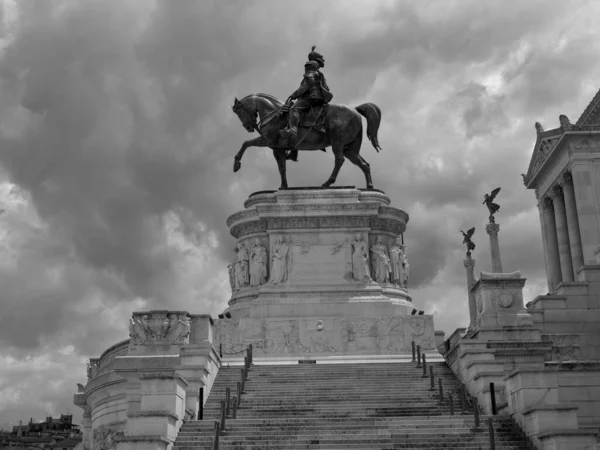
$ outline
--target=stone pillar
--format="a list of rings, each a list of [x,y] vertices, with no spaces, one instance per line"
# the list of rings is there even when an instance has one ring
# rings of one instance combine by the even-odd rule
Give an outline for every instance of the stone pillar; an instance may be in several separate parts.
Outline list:
[[[91,407],[85,406],[84,410],[81,423],[82,435],[83,449],[87,450],[91,449],[92,433]]]
[[[544,225],[546,228],[546,248],[548,253],[548,257],[551,275],[550,282],[551,288],[549,293],[554,293],[558,285],[562,280],[559,255],[555,221],[555,216],[553,210],[553,201],[549,198],[545,198],[543,201],[543,209]]]
[[[466,269],[467,277],[467,283],[468,301],[470,320],[469,327],[469,331],[475,328],[477,316],[477,307],[474,293],[471,290],[475,282],[474,270],[475,260],[471,258],[471,253],[467,251],[467,258],[463,261]]]
[[[486,225],[486,230],[490,238],[491,257],[492,267],[492,273],[502,273],[502,267],[500,253],[498,238],[499,225],[493,222]]]
[[[564,200],[561,186],[555,186],[553,189],[553,201],[558,250],[560,262],[561,276],[563,282],[572,282],[574,279],[570,248],[569,237],[567,227],[565,208]]]
[[[549,254],[547,246],[548,239],[547,234],[547,228],[545,223],[544,214],[544,202],[543,198],[540,202],[536,189],[536,197],[538,201],[538,209],[541,229],[541,233],[543,244],[543,250],[545,266],[547,278],[547,284],[548,292],[551,292],[553,290],[552,281],[552,274],[550,266]]]
[[[572,177],[568,171],[564,176],[562,185],[563,189],[566,216],[572,263],[573,270],[574,274],[584,263],[578,216]]]

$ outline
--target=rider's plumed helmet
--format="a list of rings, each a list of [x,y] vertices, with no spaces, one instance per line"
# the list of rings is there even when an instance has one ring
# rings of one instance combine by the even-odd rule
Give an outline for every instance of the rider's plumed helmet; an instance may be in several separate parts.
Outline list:
[[[308,57],[309,61],[313,61],[317,63],[320,68],[324,68],[324,57],[320,53],[316,52],[315,51],[316,46],[312,46],[311,52],[309,53]]]

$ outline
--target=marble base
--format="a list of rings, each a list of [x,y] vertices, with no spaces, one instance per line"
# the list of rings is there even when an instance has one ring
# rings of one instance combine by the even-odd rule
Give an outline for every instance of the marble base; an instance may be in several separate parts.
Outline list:
[[[408,213],[390,206],[390,200],[383,192],[353,188],[333,189],[313,188],[254,193],[245,203],[246,209],[229,216],[227,223],[237,243],[230,266],[231,274],[232,294],[227,311],[236,319],[255,317],[311,317],[315,316],[340,317],[355,317],[409,314],[412,309],[412,300],[403,282],[381,278],[377,281],[377,263],[373,249],[379,247],[390,259],[388,268],[390,279],[394,278],[392,261],[408,221]],[[264,267],[264,279],[251,278],[257,267]],[[255,313],[268,305],[269,311]],[[248,277],[239,276],[247,271]],[[350,304],[363,304],[359,308]],[[262,266],[255,261],[263,261]]]

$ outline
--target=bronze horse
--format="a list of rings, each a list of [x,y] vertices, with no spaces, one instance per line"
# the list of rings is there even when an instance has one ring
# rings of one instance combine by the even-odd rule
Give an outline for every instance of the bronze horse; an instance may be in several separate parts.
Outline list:
[[[345,157],[362,170],[365,176],[367,189],[373,188],[369,164],[359,154],[362,141],[363,128],[360,114],[367,119],[367,136],[376,150],[380,151],[377,134],[381,120],[381,111],[374,103],[367,103],[357,106],[354,110],[347,106],[332,104],[326,105],[323,113],[316,113],[312,116],[317,116],[312,123],[300,123],[298,130],[298,144],[292,145],[281,141],[280,132],[287,124],[284,105],[275,97],[265,94],[256,93],[247,96],[240,100],[236,98],[232,108],[248,132],[257,131],[261,136],[244,142],[234,159],[234,173],[240,169],[242,156],[248,147],[268,147],[272,149],[281,177],[281,189],[287,189],[286,161],[288,153],[293,150],[321,150],[331,145],[335,158],[335,165],[330,177],[322,186],[327,187],[334,184]],[[321,130],[313,125],[322,118]]]

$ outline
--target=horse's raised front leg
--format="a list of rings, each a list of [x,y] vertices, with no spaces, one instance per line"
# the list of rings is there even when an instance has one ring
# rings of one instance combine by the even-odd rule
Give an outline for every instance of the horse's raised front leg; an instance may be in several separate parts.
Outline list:
[[[258,137],[250,140],[245,141],[242,145],[240,149],[234,158],[234,167],[233,169],[236,173],[241,167],[241,160],[245,151],[249,147],[266,147],[267,143],[263,135]]]
[[[345,160],[343,152],[343,145],[336,143],[332,145],[333,152],[335,156],[335,162],[333,171],[329,178],[321,187],[328,187],[336,181],[339,171]]]
[[[273,149],[273,154],[277,162],[278,167],[280,174],[281,179],[281,183],[280,190],[286,189],[288,188],[286,174],[286,152],[281,150],[277,150]]]

